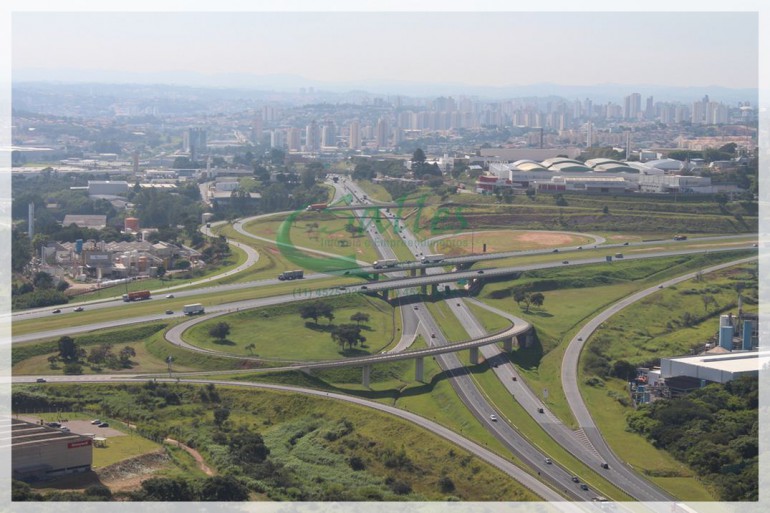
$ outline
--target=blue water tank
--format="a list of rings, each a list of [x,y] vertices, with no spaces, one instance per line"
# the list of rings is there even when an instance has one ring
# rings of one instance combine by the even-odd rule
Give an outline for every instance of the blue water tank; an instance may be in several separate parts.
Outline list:
[[[751,322],[752,321],[744,320],[743,324],[742,341],[742,350],[752,350],[752,334],[753,326]]]
[[[721,326],[719,333],[719,346],[729,350],[733,350],[733,344],[732,340],[734,331],[732,326]]]
[[[77,239],[75,249],[78,254],[82,253],[83,247],[83,240],[81,239]]]

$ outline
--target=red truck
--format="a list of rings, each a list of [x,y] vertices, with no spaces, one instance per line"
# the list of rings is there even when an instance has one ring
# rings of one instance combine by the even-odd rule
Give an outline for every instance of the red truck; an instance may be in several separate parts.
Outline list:
[[[151,298],[151,294],[149,290],[143,290],[141,291],[136,291],[127,293],[123,295],[123,301],[126,302],[142,300],[149,299]]]
[[[306,209],[306,211],[321,211],[327,208],[329,204],[325,203],[316,203],[318,204],[313,204],[309,205]]]

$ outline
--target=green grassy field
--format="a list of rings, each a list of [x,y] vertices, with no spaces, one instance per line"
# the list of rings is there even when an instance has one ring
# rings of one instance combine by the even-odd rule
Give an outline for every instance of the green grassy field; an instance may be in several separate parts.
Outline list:
[[[300,318],[299,313],[300,304],[267,308],[234,313],[198,324],[184,333],[187,343],[206,349],[247,356],[251,355],[266,359],[292,361],[306,361],[338,359],[345,356],[357,356],[379,352],[392,343],[395,336],[393,308],[387,303],[372,297],[355,294],[336,299],[323,300],[334,307],[334,317],[333,324],[322,318],[316,324],[312,319],[306,320]],[[370,321],[361,324],[363,334],[367,339],[364,346],[358,346],[351,351],[347,347],[343,352],[337,343],[332,340],[330,332],[332,326],[352,322],[349,317],[359,311],[370,315]],[[210,327],[219,322],[227,322],[232,329],[224,343],[218,342],[208,334]],[[249,344],[254,344],[255,348],[247,349]]]

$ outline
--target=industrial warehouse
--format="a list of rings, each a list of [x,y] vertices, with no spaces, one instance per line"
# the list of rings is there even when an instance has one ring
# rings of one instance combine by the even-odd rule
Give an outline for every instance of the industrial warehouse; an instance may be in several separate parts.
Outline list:
[[[4,437],[6,445],[9,440],[12,448],[12,471],[14,479],[30,482],[52,479],[67,474],[87,472],[91,470],[93,451],[93,440],[91,436],[81,435],[44,425],[31,423],[12,418],[11,424],[5,424]]]

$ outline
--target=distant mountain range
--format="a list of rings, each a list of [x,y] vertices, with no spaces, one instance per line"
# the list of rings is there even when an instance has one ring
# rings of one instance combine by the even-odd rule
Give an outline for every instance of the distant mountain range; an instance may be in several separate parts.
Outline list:
[[[648,84],[624,84],[610,83],[580,86],[548,83],[504,86],[482,86],[459,83],[432,83],[395,80],[385,81],[355,81],[325,82],[287,74],[256,75],[243,73],[217,74],[210,75],[196,72],[137,73],[102,70],[52,70],[28,68],[13,70],[12,79],[15,84],[25,82],[91,83],[114,84],[162,84],[193,87],[257,90],[292,93],[313,88],[315,94],[326,92],[336,94],[354,92],[364,92],[375,95],[400,95],[425,97],[466,95],[487,99],[558,96],[567,99],[581,99],[590,98],[594,103],[621,102],[624,97],[632,93],[639,93],[644,97],[653,96],[656,101],[672,101],[691,102],[707,95],[713,100],[727,103],[748,102],[756,106],[758,99],[758,88],[730,88],[712,85],[697,85],[685,87]]]

